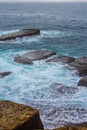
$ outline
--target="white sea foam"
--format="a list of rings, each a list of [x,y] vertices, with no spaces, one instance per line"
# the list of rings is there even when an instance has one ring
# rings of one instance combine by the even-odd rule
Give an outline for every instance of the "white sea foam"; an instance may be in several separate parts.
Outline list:
[[[35,60],[34,65],[24,65],[16,63],[13,61],[13,57],[20,54],[24,54],[27,50],[22,51],[14,50],[15,49],[7,51],[0,52],[0,63],[1,63],[0,67],[0,71],[10,71],[13,73],[12,74],[8,76],[1,79],[0,80],[0,98],[3,99],[15,101],[15,102],[27,104],[37,108],[40,109],[41,117],[45,125],[45,126],[49,127],[54,128],[53,124],[54,125],[56,126],[64,124],[70,121],[71,122],[77,122],[86,121],[87,117],[87,111],[85,112],[81,110],[82,108],[86,109],[87,105],[86,103],[87,101],[87,89],[83,87],[82,88],[77,86],[77,84],[80,78],[78,76],[77,77],[73,71],[68,70],[66,66],[54,63],[48,64],[44,61],[46,60],[36,61]],[[31,38],[26,37],[21,39],[17,39],[13,42],[15,43],[22,44],[22,40],[24,42],[36,42],[43,39],[44,38],[50,38],[57,37],[64,34],[60,31],[56,30],[49,30],[47,31],[41,31],[41,32],[40,36],[29,37]],[[56,86],[52,87],[53,84],[57,83],[64,84],[66,88],[66,86],[77,88],[77,91],[73,94],[63,94],[58,92],[58,88]],[[3,34],[8,33],[7,31],[2,33]],[[80,113],[79,115],[78,110],[79,108]],[[73,116],[72,112],[73,113],[75,114]],[[11,33],[11,32],[12,31],[8,32]],[[64,109],[68,108],[67,109],[67,110]],[[72,109],[72,110],[69,109],[73,108]]]
[[[20,30],[8,30],[10,31],[6,30],[8,31],[0,31],[0,37],[1,35],[10,34],[18,31]]]

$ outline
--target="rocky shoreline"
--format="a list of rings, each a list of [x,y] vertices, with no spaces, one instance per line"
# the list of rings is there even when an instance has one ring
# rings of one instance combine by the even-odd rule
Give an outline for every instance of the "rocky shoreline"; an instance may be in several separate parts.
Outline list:
[[[28,106],[27,106],[20,104],[14,103],[9,101],[5,101],[1,100],[0,103],[0,130],[42,130],[44,129],[41,121],[39,115],[39,111]],[[43,60],[45,60],[46,64],[49,64],[54,63],[66,65],[67,68],[72,71],[75,70],[76,74],[77,75],[81,78],[78,83],[77,86],[82,86],[87,87],[87,57],[83,57],[77,58],[66,56],[61,55],[57,55],[56,52],[54,52],[47,50],[36,50],[34,51],[28,52],[22,55],[17,56],[13,57],[13,60],[15,64],[32,65],[34,64],[34,61]],[[0,41],[10,40],[23,37],[25,36],[29,36],[37,34],[40,34],[40,30],[36,29],[25,29],[18,32],[1,36],[0,37]],[[78,88],[75,88],[71,86],[66,86],[62,84],[57,83],[53,85],[50,87],[59,88],[56,90],[60,93],[65,94],[67,93],[72,94],[76,92],[77,92]],[[67,125],[63,127],[55,129],[53,130],[87,130],[87,123],[84,123],[80,124],[75,124]],[[3,77],[8,76],[13,72],[8,71],[4,72],[0,72],[0,78],[5,78]]]
[[[44,129],[42,122],[40,118],[39,111],[31,107],[23,105],[24,104],[18,104],[10,101],[2,100],[0,102],[0,130],[51,130],[49,129]],[[84,123],[72,124],[68,124],[62,127],[56,128],[52,130],[87,130],[87,122],[82,122]]]

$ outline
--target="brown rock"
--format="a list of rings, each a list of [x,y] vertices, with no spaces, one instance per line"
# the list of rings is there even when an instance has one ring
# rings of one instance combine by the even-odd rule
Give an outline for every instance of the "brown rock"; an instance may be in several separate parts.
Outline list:
[[[11,34],[7,34],[0,36],[0,41],[11,40],[18,38],[24,37],[25,36],[29,36],[37,34],[40,34],[40,30],[38,29],[24,29],[19,31],[18,31]]]
[[[78,83],[78,86],[83,86],[87,87],[87,77],[83,77],[83,79],[82,77]]]
[[[0,78],[2,78],[11,74],[11,72],[0,72]]]
[[[33,61],[38,60],[46,59],[47,58],[51,56],[57,54],[55,52],[44,50],[35,50],[37,51],[28,52],[21,56],[18,56],[14,57],[14,61],[19,63],[26,64],[33,64]]]
[[[43,130],[43,126],[39,116],[39,114],[38,110],[31,108],[31,107],[20,104],[15,103],[8,101],[0,101],[0,130],[30,130],[41,129]]]
[[[72,62],[76,59],[75,58],[66,56],[59,56],[57,55],[45,61],[48,62],[53,62],[60,63],[58,62],[62,63],[66,63],[64,64]]]

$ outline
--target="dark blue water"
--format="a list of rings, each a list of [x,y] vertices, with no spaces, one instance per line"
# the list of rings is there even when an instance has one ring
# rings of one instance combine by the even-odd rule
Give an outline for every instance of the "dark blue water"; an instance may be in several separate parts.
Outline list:
[[[73,123],[87,121],[87,88],[78,88],[78,90],[75,94],[71,95],[66,95],[68,94],[63,95],[58,93],[56,88],[49,87],[55,83],[61,83],[65,85],[72,86],[77,88],[77,83],[80,78],[76,76],[74,72],[67,69],[66,66],[58,64],[53,64],[49,65],[44,62],[46,61],[35,61],[33,67],[31,64],[30,66],[18,64],[13,62],[13,57],[19,54],[38,49],[46,49],[50,50],[55,51],[59,54],[67,55],[76,57],[87,56],[87,3],[25,3],[20,4],[14,3],[0,3],[0,35],[17,31],[17,30],[31,28],[38,28],[41,30],[41,34],[38,36],[27,37],[10,41],[0,42],[0,71],[10,71],[14,72],[10,75],[0,80],[0,99],[4,99],[26,104],[38,108],[40,112],[42,120],[46,128],[54,128],[62,125],[68,123]],[[69,108],[72,108],[71,112]],[[67,108],[67,110],[64,109]]]
[[[79,56],[83,56],[87,55],[87,3],[42,3],[37,3],[19,4],[1,4],[0,2],[0,31],[12,30],[26,28],[39,28],[39,29],[47,31],[47,30],[54,31],[56,30],[61,32],[62,34],[53,38],[46,38],[40,42],[44,43],[43,44],[39,44],[39,47],[37,43],[34,47],[32,43],[32,45],[22,45],[22,49],[24,46],[25,50],[27,48],[46,48],[48,49],[49,48],[61,53],[63,53],[69,55]],[[14,47],[8,44],[7,43],[7,47],[12,49],[16,47],[16,45],[14,45]],[[1,44],[0,48],[2,48],[2,46]],[[5,48],[4,46],[3,44],[3,46]]]

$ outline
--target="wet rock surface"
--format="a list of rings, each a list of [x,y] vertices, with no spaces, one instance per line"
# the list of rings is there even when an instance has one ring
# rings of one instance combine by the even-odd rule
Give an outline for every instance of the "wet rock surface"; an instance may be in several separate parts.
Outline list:
[[[87,77],[83,77],[83,79],[82,77],[78,83],[78,86],[83,86],[87,87]]]
[[[27,57],[18,56],[14,58],[14,61],[18,63],[24,64],[28,64],[26,65],[31,64],[32,64],[34,63],[27,58]]]
[[[75,59],[75,58],[67,56],[59,56],[57,55],[45,61],[48,62],[53,62],[60,63],[58,62],[63,63],[69,63],[74,61]]]
[[[0,41],[11,40],[18,38],[20,38],[26,36],[30,36],[38,34],[40,34],[40,30],[38,29],[24,29],[19,31],[18,31],[11,34],[7,34],[0,36]]]
[[[68,64],[70,69],[73,68],[71,69],[76,69],[77,70],[77,74],[80,76],[84,76],[87,75],[87,57],[83,57],[81,58],[76,58],[75,61],[72,62]]]
[[[45,59],[50,57],[51,56],[57,54],[55,52],[44,50],[35,50],[37,51],[28,52],[21,56],[18,56],[14,57],[14,61],[19,63],[26,64],[33,64],[33,61]]]
[[[0,78],[2,78],[11,74],[11,72],[0,72]]]
[[[53,83],[55,84],[51,85],[52,88],[58,92],[58,93],[71,95],[76,93],[77,91],[78,93],[78,88],[73,87],[69,86],[66,86],[62,84],[57,83]]]
[[[39,116],[39,114],[38,110],[31,108],[31,107],[20,104],[15,103],[8,101],[2,101],[4,100],[0,101],[0,130],[30,130],[41,129],[43,130],[43,126]]]

